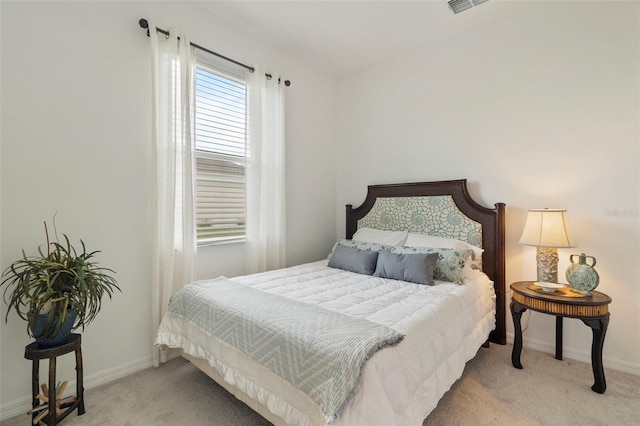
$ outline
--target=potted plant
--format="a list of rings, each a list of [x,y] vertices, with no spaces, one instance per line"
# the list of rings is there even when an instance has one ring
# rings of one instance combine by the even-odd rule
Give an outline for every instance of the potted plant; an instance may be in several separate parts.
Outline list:
[[[77,251],[63,233],[64,243],[60,242],[56,234],[56,241],[50,243],[47,225],[45,221],[45,231],[47,242],[46,254],[39,246],[37,256],[28,256],[22,249],[22,258],[14,262],[3,271],[0,286],[5,286],[3,297],[8,307],[4,322],[8,322],[9,311],[13,308],[21,318],[27,321],[28,334],[43,346],[54,346],[63,342],[71,331],[80,327],[83,328],[95,318],[101,308],[102,297],[107,294],[110,298],[115,290],[121,291],[111,274],[116,272],[107,268],[99,267],[94,258],[99,251],[87,252],[84,242],[80,240],[82,249]]]

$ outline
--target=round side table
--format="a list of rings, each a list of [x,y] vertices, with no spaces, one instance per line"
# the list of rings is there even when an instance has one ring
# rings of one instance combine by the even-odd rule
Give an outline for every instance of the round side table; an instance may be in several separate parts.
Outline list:
[[[523,369],[520,359],[522,348],[522,338],[521,317],[523,312],[529,309],[539,312],[556,316],[556,359],[562,360],[562,347],[563,317],[580,319],[583,323],[591,328],[593,336],[591,353],[592,368],[595,380],[592,391],[603,394],[606,389],[606,384],[602,361],[602,350],[610,316],[608,306],[612,301],[610,297],[594,290],[592,296],[585,296],[571,297],[558,291],[546,293],[536,288],[533,281],[511,283],[512,297],[510,307],[514,324],[514,344],[512,352],[512,363],[515,368]]]
[[[64,343],[53,347],[42,347],[36,342],[31,343],[25,347],[25,358],[33,361],[32,370],[32,406],[34,410],[40,406],[40,400],[36,397],[39,393],[39,363],[41,359],[49,359],[48,401],[53,403],[47,408],[37,411],[32,411],[32,419],[34,424],[37,424],[36,419],[40,418],[39,422],[43,422],[50,426],[55,426],[74,410],[78,408],[78,416],[85,413],[83,393],[83,371],[81,347],[81,334],[71,333]],[[60,406],[60,411],[58,414],[55,406],[56,396],[56,357],[75,351],[76,367],[76,396],[74,401]],[[44,413],[48,410],[48,414]]]

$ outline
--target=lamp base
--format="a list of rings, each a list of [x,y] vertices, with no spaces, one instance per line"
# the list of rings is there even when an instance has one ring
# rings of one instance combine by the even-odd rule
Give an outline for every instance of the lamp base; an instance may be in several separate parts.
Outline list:
[[[558,282],[558,264],[559,256],[558,258],[557,248],[537,247],[537,252],[536,256],[537,264],[537,281],[556,283]]]

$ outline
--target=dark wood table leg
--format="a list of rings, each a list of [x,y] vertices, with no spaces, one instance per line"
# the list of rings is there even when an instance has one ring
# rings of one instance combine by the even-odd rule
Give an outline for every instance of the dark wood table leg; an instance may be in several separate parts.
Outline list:
[[[75,351],[76,361],[76,377],[77,375],[76,384],[76,395],[78,403],[78,415],[83,415],[85,412],[84,399],[83,376],[83,367],[82,358],[81,347],[82,346],[78,345]]]
[[[32,362],[32,408],[35,409],[39,405],[39,401],[37,397],[39,393],[39,360],[35,359]],[[32,420],[38,416],[37,412],[32,413]]]
[[[560,316],[556,316],[556,352],[555,357],[558,361],[563,359],[563,318]]]
[[[47,424],[50,426],[57,426],[56,399],[56,369],[57,365],[56,361],[56,357],[49,358],[49,384],[48,395],[49,413],[47,417]]]
[[[595,382],[593,386],[591,387],[593,391],[601,394],[605,392],[606,388],[606,383],[602,360],[602,353],[605,336],[609,321],[609,315],[608,317],[592,319],[582,319],[583,322],[592,329],[593,338],[591,354],[592,362],[592,368]]]
[[[527,308],[519,303],[512,300],[510,305],[510,309],[512,314],[514,325],[514,343],[512,351],[512,363],[515,368],[521,369],[523,368],[520,359],[523,343],[522,337],[521,318],[522,314]]]

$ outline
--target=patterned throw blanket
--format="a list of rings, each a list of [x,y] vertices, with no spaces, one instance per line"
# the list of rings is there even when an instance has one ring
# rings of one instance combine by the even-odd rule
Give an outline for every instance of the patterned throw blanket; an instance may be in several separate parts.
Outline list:
[[[211,334],[236,348],[289,382],[305,393],[317,403],[325,416],[327,424],[335,420],[357,389],[365,362],[379,349],[399,343],[405,336],[388,327],[269,293],[223,278],[187,285],[170,300],[169,311],[187,318]]]

